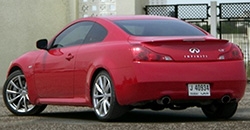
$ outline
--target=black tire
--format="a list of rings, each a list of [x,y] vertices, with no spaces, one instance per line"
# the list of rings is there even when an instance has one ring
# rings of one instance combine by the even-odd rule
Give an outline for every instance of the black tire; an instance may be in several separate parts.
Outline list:
[[[125,114],[125,113],[129,111],[129,107],[127,106],[120,106],[117,101],[116,99],[114,87],[112,80],[109,75],[106,71],[101,71],[96,77],[93,84],[92,89],[92,101],[95,113],[98,119],[102,121],[110,121],[118,118]]]
[[[5,104],[9,111],[16,115],[21,116],[35,115],[41,113],[46,107],[46,105],[32,105],[29,100],[26,80],[24,74],[19,70],[17,70],[10,74],[5,82],[4,86],[3,87],[3,99]]]
[[[212,119],[228,119],[232,117],[235,113],[237,109],[238,105],[238,103],[229,103],[225,104],[219,103],[215,103],[210,105],[204,106],[202,108],[203,113],[209,118]]]

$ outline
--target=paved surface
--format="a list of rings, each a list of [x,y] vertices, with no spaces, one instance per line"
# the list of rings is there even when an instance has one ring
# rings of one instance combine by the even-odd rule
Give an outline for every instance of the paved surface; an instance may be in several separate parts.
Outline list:
[[[213,130],[250,130],[250,85],[248,85],[245,95],[243,99],[240,103],[238,109],[236,113],[230,120],[224,121],[215,121],[207,119],[199,108],[190,108],[186,110],[178,111],[166,110],[157,112],[149,110],[134,110],[125,115],[122,119],[116,122],[99,122],[96,118],[94,113],[92,109],[80,107],[49,106],[45,110],[43,113],[38,116],[29,116],[23,117],[19,116],[15,116],[10,113],[4,105],[2,98],[2,95],[0,95],[0,130],[11,130],[13,129],[18,130],[25,130],[23,129],[32,130],[41,130],[45,129],[52,130],[75,129],[88,130],[121,130],[125,129],[128,130],[139,130],[156,129],[161,130],[165,129],[196,130],[206,129]]]

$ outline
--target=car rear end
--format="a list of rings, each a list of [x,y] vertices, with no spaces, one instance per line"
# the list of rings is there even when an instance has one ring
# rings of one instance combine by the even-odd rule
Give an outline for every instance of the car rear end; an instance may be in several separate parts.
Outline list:
[[[121,20],[115,21],[116,24],[129,34],[131,35],[128,40],[131,45],[131,52],[133,56],[133,70],[134,74],[131,78],[135,77],[134,82],[128,85],[124,84],[122,89],[118,90],[118,100],[121,105],[126,105],[131,104],[136,105],[148,102],[155,102],[167,106],[205,106],[214,102],[227,103],[233,102],[238,103],[241,98],[243,97],[246,85],[246,76],[242,52],[238,46],[225,40],[216,39],[204,31],[191,25],[187,25],[185,22],[170,18],[171,19],[167,19],[133,20]]]
[[[132,44],[132,48],[131,50],[134,56],[133,66],[134,74],[136,78],[136,83],[128,87],[123,89],[123,95],[120,97],[126,97],[125,102],[128,104],[144,101],[159,100],[166,98],[172,102],[181,103],[193,102],[201,105],[209,103],[213,100],[217,100],[223,102],[228,102],[233,101],[238,102],[243,97],[246,84],[246,77],[244,65],[242,58],[242,54],[237,46],[231,43],[224,41],[220,41],[218,45],[204,46],[206,43],[217,44],[209,40],[205,40],[205,41],[193,43],[182,41],[175,41],[176,45],[179,42],[180,46],[178,47],[172,44],[163,44],[163,40],[158,43],[155,41],[151,43],[143,42],[140,44]],[[193,54],[190,52],[194,48],[200,50],[200,54]],[[168,53],[164,53],[163,48]],[[164,41],[167,43],[171,41]],[[220,51],[224,49],[221,53]]]

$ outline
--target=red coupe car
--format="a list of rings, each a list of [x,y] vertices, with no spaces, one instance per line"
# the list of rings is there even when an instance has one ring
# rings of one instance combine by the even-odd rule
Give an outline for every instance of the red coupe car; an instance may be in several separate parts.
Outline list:
[[[175,110],[185,109],[189,107],[200,107],[204,113],[208,118],[219,119],[227,119],[233,116],[237,109],[238,103],[244,95],[246,84],[246,75],[243,58],[243,54],[238,46],[226,40],[216,39],[208,33],[200,28],[177,19],[173,18],[154,16],[109,16],[105,17],[98,17],[82,18],[73,22],[56,35],[52,40],[48,41],[44,39],[37,41],[37,47],[39,50],[29,52],[16,59],[11,63],[3,89],[3,98],[6,105],[9,110],[16,115],[32,115],[41,113],[46,107],[46,105],[68,105],[93,107],[95,113],[100,120],[107,121],[115,119],[123,115],[130,110],[134,108],[148,108],[154,110],[161,110],[168,108]]]

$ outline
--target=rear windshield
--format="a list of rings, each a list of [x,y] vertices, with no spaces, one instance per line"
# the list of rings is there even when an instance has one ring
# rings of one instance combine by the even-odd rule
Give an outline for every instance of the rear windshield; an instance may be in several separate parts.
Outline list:
[[[114,23],[116,24],[126,32],[131,35],[138,36],[202,36],[206,35],[205,33],[193,26],[185,22],[178,20],[122,20],[120,21],[115,21]]]

